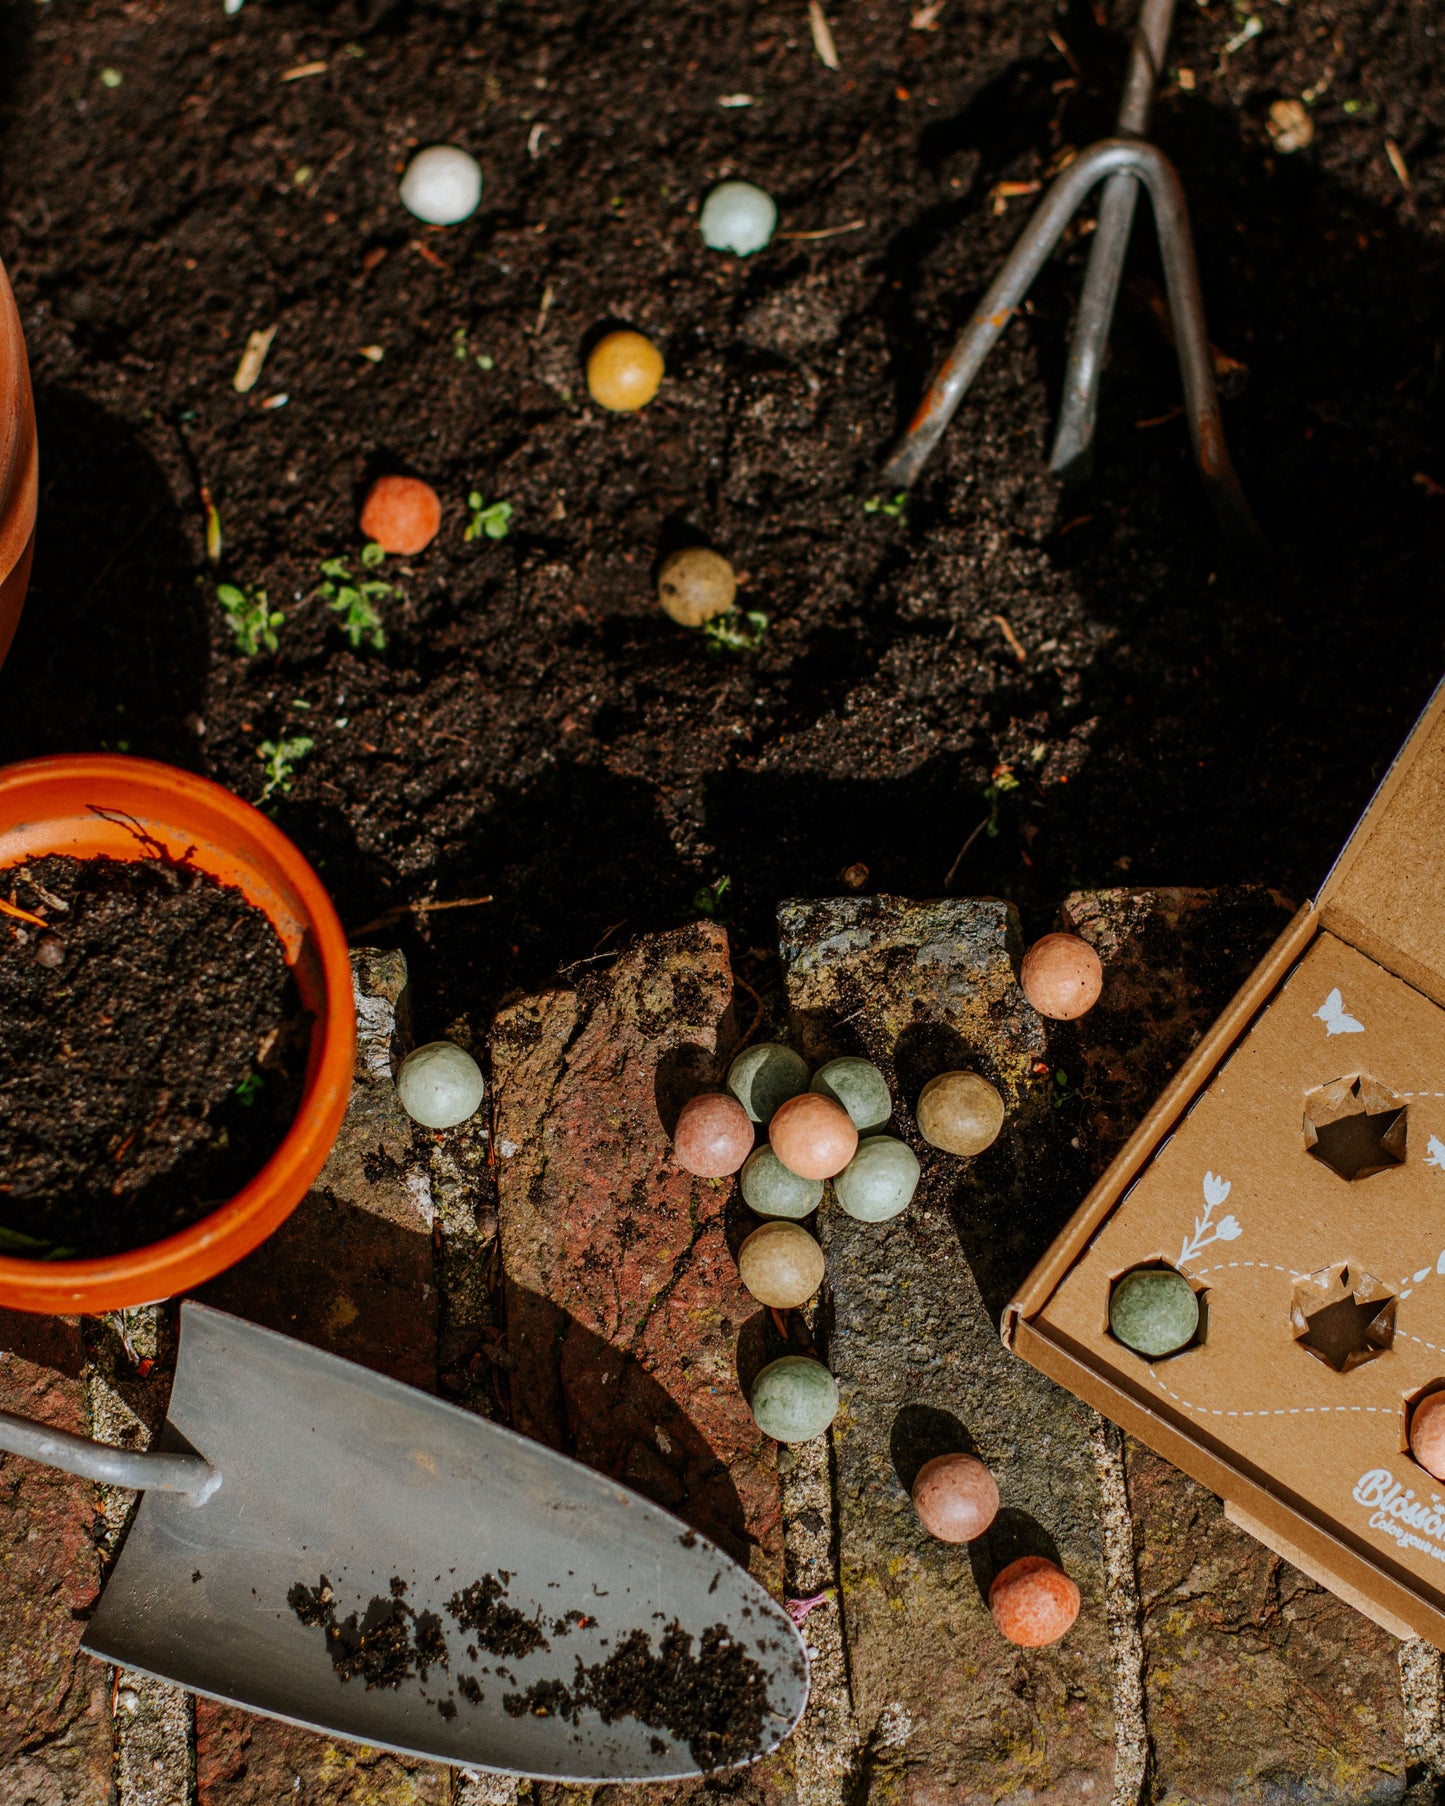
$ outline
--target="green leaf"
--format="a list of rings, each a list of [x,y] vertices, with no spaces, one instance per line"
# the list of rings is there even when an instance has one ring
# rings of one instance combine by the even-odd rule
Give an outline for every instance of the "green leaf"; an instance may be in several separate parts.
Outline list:
[[[386,556],[384,548],[377,542],[373,541],[366,543],[361,552],[361,562],[366,569],[375,569],[383,563]]]

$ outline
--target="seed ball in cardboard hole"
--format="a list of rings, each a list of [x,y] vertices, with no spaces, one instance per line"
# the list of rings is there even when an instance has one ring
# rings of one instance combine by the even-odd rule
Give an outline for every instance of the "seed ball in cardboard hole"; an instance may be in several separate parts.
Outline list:
[[[1007,1565],[995,1578],[990,1589],[989,1604],[996,1627],[1008,1640],[1022,1647],[1041,1647],[1059,1640],[1075,1622],[1080,1608],[1080,1588],[1055,1564],[1043,1556],[1025,1556]]]
[[[396,1076],[396,1091],[403,1108],[414,1121],[433,1129],[451,1128],[467,1120],[477,1111],[484,1094],[484,1079],[478,1063],[460,1047],[444,1040],[418,1046],[403,1061]]]
[[[1112,1287],[1109,1309],[1110,1329],[1119,1340],[1139,1354],[1155,1359],[1185,1348],[1198,1331],[1199,1315],[1198,1298],[1184,1275],[1169,1269],[1140,1269],[1123,1276]]]
[[[1003,1101],[995,1087],[975,1072],[954,1071],[937,1075],[922,1090],[916,1112],[919,1131],[932,1146],[959,1156],[974,1156],[994,1143],[1006,1117]]]
[[[1102,968],[1095,950],[1078,936],[1054,932],[1039,939],[1024,956],[1019,982],[1029,1003],[1041,1016],[1068,1021],[1084,1015],[1098,1000],[1102,986]]]
[[[771,1219],[801,1219],[811,1214],[821,1203],[824,1191],[823,1181],[802,1178],[785,1167],[770,1145],[756,1148],[748,1158],[742,1170],[740,1183],[744,1201],[757,1215]]]
[[[785,1356],[763,1368],[754,1381],[750,1396],[750,1408],[761,1431],[777,1440],[789,1444],[812,1440],[826,1431],[837,1413],[840,1392],[832,1375],[821,1363],[803,1356]]]
[[[727,1077],[727,1088],[737,1097],[752,1121],[767,1125],[780,1105],[808,1089],[809,1069],[802,1057],[792,1049],[777,1043],[762,1043],[746,1049],[732,1062]]]
[[[811,1089],[841,1104],[861,1134],[884,1127],[892,1112],[892,1100],[884,1076],[877,1066],[862,1058],[843,1057],[826,1062],[813,1077]]]
[[[965,1543],[982,1535],[994,1520],[1000,1505],[999,1487],[989,1469],[979,1460],[962,1452],[935,1457],[922,1465],[914,1481],[910,1497],[923,1528],[936,1539],[951,1543]]]
[[[679,625],[696,628],[733,607],[737,586],[734,568],[721,554],[704,547],[687,547],[672,553],[661,567],[658,578],[658,600],[663,612]]]
[[[816,1093],[808,1091],[783,1103],[776,1111],[769,1126],[769,1139],[776,1155],[788,1169],[804,1179],[829,1179],[840,1173],[858,1150],[858,1132],[842,1106]]]
[[[741,1104],[728,1093],[704,1093],[689,1099],[680,1112],[673,1138],[675,1158],[684,1169],[699,1177],[718,1178],[733,1174],[741,1167],[754,1145],[753,1126]]]
[[[863,1138],[854,1157],[833,1182],[838,1204],[850,1216],[863,1222],[883,1222],[898,1215],[910,1204],[921,1175],[920,1162],[910,1147],[893,1136],[877,1135]]]
[[[816,1293],[823,1280],[825,1267],[823,1249],[797,1222],[777,1220],[763,1224],[745,1239],[738,1254],[738,1272],[747,1291],[762,1305],[782,1310],[794,1308],[807,1302]]]
[[[1410,1450],[1416,1461],[1436,1479],[1445,1480],[1445,1391],[1437,1391],[1429,1394],[1416,1405],[1410,1419],[1409,1434]]]

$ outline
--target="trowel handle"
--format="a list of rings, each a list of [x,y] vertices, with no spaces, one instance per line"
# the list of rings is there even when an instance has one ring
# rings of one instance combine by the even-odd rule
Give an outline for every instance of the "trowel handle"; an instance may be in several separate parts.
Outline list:
[[[8,1412],[0,1412],[0,1450],[21,1455],[97,1482],[139,1490],[155,1489],[188,1493],[198,1505],[211,1496],[220,1484],[222,1475],[198,1453],[127,1450],[83,1438]]]

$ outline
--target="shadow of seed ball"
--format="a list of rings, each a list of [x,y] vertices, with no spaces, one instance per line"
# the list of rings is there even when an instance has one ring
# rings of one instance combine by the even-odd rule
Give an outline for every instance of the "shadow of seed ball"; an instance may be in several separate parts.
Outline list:
[[[721,1093],[705,1093],[690,1099],[679,1114],[674,1137],[674,1156],[683,1168],[698,1177],[719,1178],[736,1173],[754,1147],[754,1128],[741,1104],[733,1096]]]
[[[900,1214],[911,1202],[921,1174],[921,1166],[911,1147],[894,1137],[880,1135],[863,1138],[855,1156],[832,1183],[840,1207],[851,1217],[864,1222],[883,1222]]]
[[[769,1139],[777,1156],[790,1171],[806,1179],[831,1179],[841,1172],[857,1151],[859,1135],[846,1111],[838,1103],[809,1091],[787,1101],[777,1109],[769,1126]]]
[[[1166,1269],[1144,1269],[1126,1275],[1115,1283],[1110,1296],[1109,1325],[1116,1338],[1134,1351],[1149,1358],[1163,1357],[1185,1347],[1197,1333],[1199,1322],[1198,1298],[1186,1279],[1178,1272]]]
[[[476,1061],[460,1047],[443,1040],[415,1048],[402,1063],[396,1078],[397,1096],[408,1116],[429,1129],[451,1128],[469,1119],[481,1104],[485,1088],[482,1072]]]
[[[966,1453],[952,1453],[929,1459],[917,1473],[910,1496],[922,1527],[935,1539],[954,1544],[970,1542],[986,1532],[999,1511],[1000,1495],[994,1476],[982,1462]]]
[[[919,1131],[932,1146],[961,1157],[979,1154],[996,1140],[1005,1119],[1004,1102],[995,1087],[975,1072],[957,1071],[937,1075],[927,1083],[920,1096],[916,1113]]]
[[[736,577],[729,561],[716,552],[703,547],[688,547],[672,553],[663,564],[658,577],[658,597],[661,608],[673,621],[685,627],[696,628],[733,607],[736,595]]]
[[[1038,1013],[1052,1019],[1069,1020],[1082,1016],[1098,1001],[1102,986],[1102,966],[1094,949],[1078,936],[1055,932],[1040,939],[1024,954],[1019,981],[1027,1000]]]
[[[839,1400],[838,1385],[823,1364],[802,1356],[785,1356],[763,1368],[753,1383],[750,1396],[751,1411],[762,1432],[780,1442],[792,1444],[811,1440],[827,1431],[837,1412]]]
[[[824,1181],[802,1178],[785,1167],[770,1145],[757,1148],[748,1158],[742,1170],[740,1183],[744,1201],[757,1215],[772,1219],[803,1219],[817,1209],[823,1199]]]
[[[812,1298],[823,1281],[825,1266],[823,1250],[808,1232],[795,1222],[769,1221],[751,1233],[744,1241],[738,1255],[738,1272],[747,1291],[762,1305],[781,1310],[799,1307]]]
[[[1043,1556],[1029,1555],[1012,1562],[997,1575],[990,1588],[989,1605],[996,1627],[1008,1640],[1022,1647],[1041,1647],[1057,1641],[1072,1627],[1080,1610],[1080,1593],[1076,1584],[1055,1564]]]
[[[807,1090],[809,1085],[809,1068],[801,1056],[792,1049],[778,1043],[761,1043],[744,1050],[732,1063],[727,1074],[727,1087],[743,1106],[752,1121],[767,1125],[780,1105]]]
[[[826,1063],[814,1076],[810,1089],[841,1104],[860,1133],[882,1128],[892,1115],[892,1099],[882,1072],[872,1063],[857,1057],[842,1057]]]

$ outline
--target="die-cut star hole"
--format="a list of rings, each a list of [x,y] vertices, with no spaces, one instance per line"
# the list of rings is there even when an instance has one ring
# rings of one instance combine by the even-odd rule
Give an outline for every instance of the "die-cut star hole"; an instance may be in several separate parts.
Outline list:
[[[1376,1279],[1343,1263],[1308,1276],[1294,1284],[1291,1311],[1291,1332],[1301,1348],[1339,1373],[1349,1372],[1391,1348],[1395,1331],[1396,1299]]]
[[[1304,1146],[1311,1155],[1346,1180],[1360,1180],[1404,1163],[1406,1157],[1407,1107],[1394,1093],[1367,1074],[1350,1074],[1304,1095]]]

